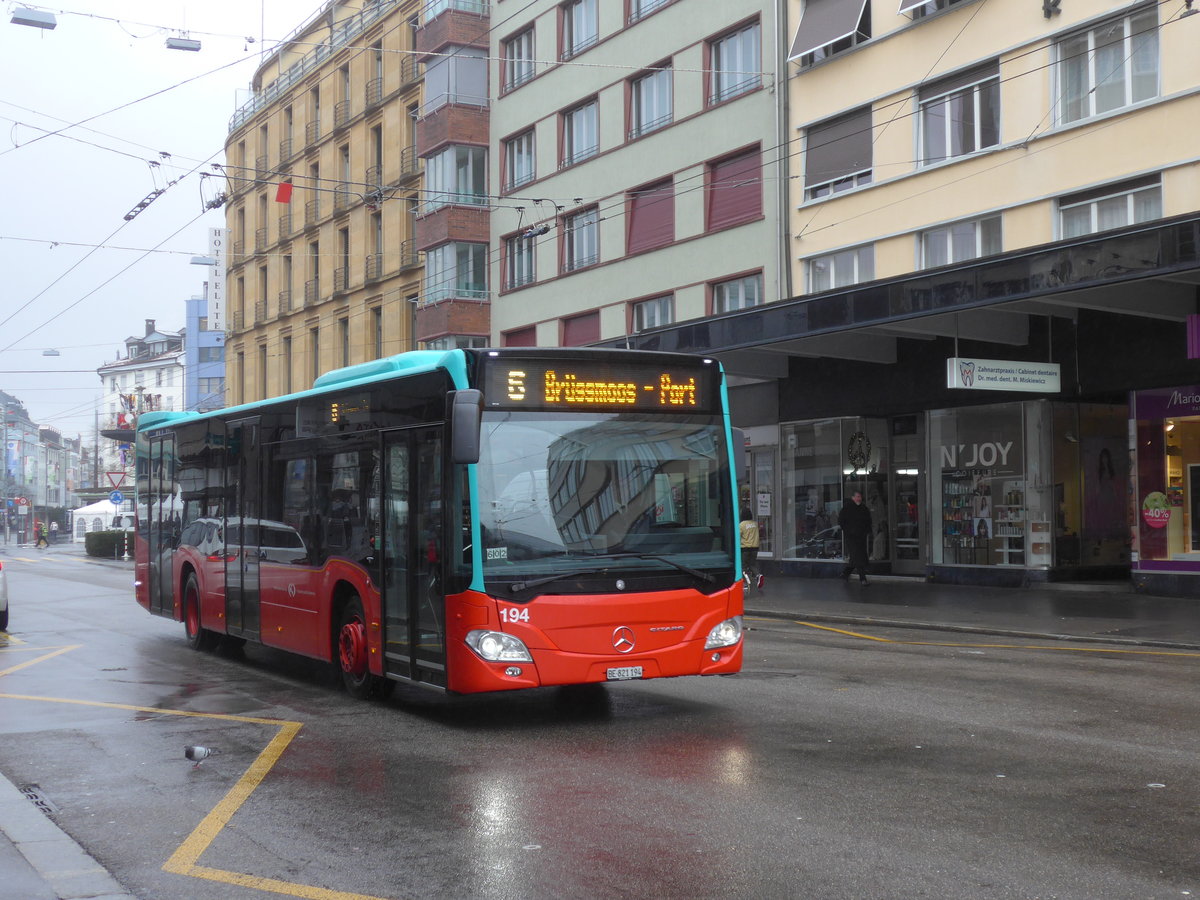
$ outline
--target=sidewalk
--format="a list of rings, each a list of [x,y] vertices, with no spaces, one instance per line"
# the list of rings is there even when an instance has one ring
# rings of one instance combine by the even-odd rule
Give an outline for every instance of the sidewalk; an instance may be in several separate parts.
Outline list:
[[[865,588],[855,580],[767,576],[764,591],[750,590],[745,598],[745,615],[772,617],[863,626],[920,628],[954,632],[1132,646],[1200,650],[1200,600],[1148,596],[1134,593],[1127,583],[1066,583],[1027,588],[976,587],[928,583],[922,579],[899,576],[873,576]]]

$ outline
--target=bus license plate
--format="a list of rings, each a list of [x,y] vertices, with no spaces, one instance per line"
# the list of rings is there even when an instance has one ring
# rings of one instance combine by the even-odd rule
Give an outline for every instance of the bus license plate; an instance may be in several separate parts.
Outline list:
[[[607,680],[626,680],[639,679],[643,677],[643,666],[632,666],[630,667],[620,667],[607,669]]]

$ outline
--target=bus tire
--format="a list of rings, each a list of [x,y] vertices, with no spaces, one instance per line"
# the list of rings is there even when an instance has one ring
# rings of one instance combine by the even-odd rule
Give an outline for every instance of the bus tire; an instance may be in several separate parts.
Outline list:
[[[188,645],[193,649],[199,651],[211,650],[217,643],[219,636],[200,625],[200,601],[198,583],[195,574],[191,573],[186,579],[183,594],[185,634]]]
[[[372,674],[369,670],[368,638],[365,616],[360,598],[353,594],[342,608],[337,637],[337,660],[345,689],[353,698],[366,700],[384,699],[391,694],[394,683],[387,679]]]

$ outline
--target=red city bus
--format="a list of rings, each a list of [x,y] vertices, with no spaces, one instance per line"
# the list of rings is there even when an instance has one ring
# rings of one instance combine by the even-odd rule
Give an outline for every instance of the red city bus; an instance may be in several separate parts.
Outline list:
[[[137,425],[136,597],[149,612],[181,621],[194,649],[253,641],[337,664],[348,692],[362,698],[386,696],[398,681],[465,693],[689,675],[732,674],[741,668],[743,598],[735,511],[736,443],[730,430],[724,373],[716,361],[683,355],[611,350],[510,348],[409,353],[327,373],[309,391],[208,413],[143,413]]]

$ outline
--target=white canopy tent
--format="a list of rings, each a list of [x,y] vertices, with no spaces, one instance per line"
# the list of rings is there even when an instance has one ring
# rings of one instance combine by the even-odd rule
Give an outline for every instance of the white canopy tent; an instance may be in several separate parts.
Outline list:
[[[127,500],[118,507],[106,499],[77,509],[72,512],[72,526],[71,533],[73,541],[81,541],[88,532],[107,530],[133,525],[133,509],[124,509],[132,504]],[[118,523],[115,521],[118,517],[122,520]]]

